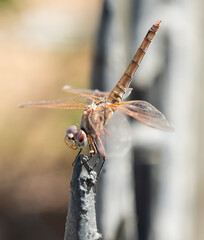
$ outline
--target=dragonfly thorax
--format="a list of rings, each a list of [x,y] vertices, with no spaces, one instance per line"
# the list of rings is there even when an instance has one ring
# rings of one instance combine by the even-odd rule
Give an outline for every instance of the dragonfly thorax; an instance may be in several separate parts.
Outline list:
[[[111,118],[113,114],[113,111],[109,104],[110,103],[107,103],[102,101],[97,103],[92,103],[92,104],[87,106],[82,113],[80,125],[81,129],[83,129],[87,134],[88,135],[93,135],[91,136],[97,135],[99,136],[102,132],[104,130],[104,126],[108,123]]]

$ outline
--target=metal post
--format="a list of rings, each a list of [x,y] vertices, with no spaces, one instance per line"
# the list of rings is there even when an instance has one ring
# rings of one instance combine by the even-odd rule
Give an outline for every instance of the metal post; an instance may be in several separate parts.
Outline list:
[[[95,200],[95,195],[96,195],[95,191],[97,180],[97,173],[91,169],[87,162],[87,156],[83,155],[79,155],[79,156],[76,160],[71,181],[70,186],[70,199],[67,218],[65,227],[65,231],[64,240],[97,240],[102,239],[102,235],[98,232],[97,227],[96,221]]]

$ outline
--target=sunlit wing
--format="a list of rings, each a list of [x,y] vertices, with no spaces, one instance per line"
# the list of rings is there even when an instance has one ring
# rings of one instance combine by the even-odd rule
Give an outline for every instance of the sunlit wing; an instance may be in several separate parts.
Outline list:
[[[75,95],[77,95],[71,98],[61,99],[53,101],[49,101],[31,102],[26,104],[22,104],[18,106],[21,108],[42,108],[61,109],[84,109],[87,104],[91,104],[92,101],[96,102],[97,101],[101,101],[101,100],[109,95],[109,92],[102,92],[98,90],[75,89],[69,86],[67,85],[63,87],[63,90],[71,94]],[[124,98],[128,97],[130,94],[132,90],[132,88],[128,88]]]
[[[42,108],[59,109],[76,109],[81,110],[79,109],[84,109],[87,104],[83,103],[80,103],[76,100],[81,100],[73,96],[73,98],[61,99],[53,101],[45,101],[30,103],[19,105],[20,108]]]
[[[72,88],[68,85],[65,85],[62,89],[62,90],[67,92],[71,94],[77,95],[91,100],[94,101],[100,101],[102,97],[106,96],[107,95],[109,94],[106,92],[101,92],[98,90],[92,90],[80,89],[76,89]]]
[[[122,102],[118,104],[113,104],[113,108],[119,110],[128,115],[136,119],[142,123],[151,127],[165,131],[172,131],[173,129],[169,124],[165,117],[162,113],[149,103],[144,101],[137,100],[133,101]]]
[[[72,88],[68,85],[66,85],[61,89],[64,91],[69,92],[67,93],[78,95],[82,97],[90,99],[94,101],[100,101],[102,97],[103,98],[107,97],[110,93],[111,92],[106,92],[100,91],[96,89],[96,90],[77,89]],[[132,88],[128,88],[125,94],[124,95],[124,99],[128,97],[130,94],[132,90]]]

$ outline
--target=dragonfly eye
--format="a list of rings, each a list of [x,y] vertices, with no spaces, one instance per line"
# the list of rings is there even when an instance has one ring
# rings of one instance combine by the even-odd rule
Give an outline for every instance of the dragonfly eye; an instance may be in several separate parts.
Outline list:
[[[76,143],[78,146],[79,147],[84,147],[87,143],[87,138],[86,134],[83,130],[80,130],[76,131],[74,135],[74,139]]]
[[[66,134],[65,135],[69,136],[70,134],[70,137],[72,133],[74,136],[74,133],[78,130],[76,126],[72,126],[70,127],[66,130]]]
[[[76,149],[79,147],[77,145],[74,138],[74,134],[78,131],[79,131],[76,126],[72,126],[68,128],[65,134],[64,142],[65,140],[65,142],[68,146],[69,147],[75,150]]]

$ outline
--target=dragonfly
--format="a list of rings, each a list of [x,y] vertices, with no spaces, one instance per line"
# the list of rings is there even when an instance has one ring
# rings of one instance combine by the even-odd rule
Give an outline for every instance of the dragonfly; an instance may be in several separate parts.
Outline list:
[[[70,109],[83,110],[81,116],[80,127],[72,126],[68,128],[65,134],[65,143],[72,149],[79,150],[78,156],[87,145],[89,148],[89,155],[90,159],[97,154],[103,159],[101,170],[106,158],[106,151],[102,139],[105,134],[107,134],[107,127],[113,115],[117,110],[129,116],[150,127],[165,131],[173,131],[170,125],[163,114],[148,102],[139,100],[123,101],[131,92],[132,89],[129,87],[134,75],[140,64],[151,42],[155,36],[161,24],[161,21],[157,21],[149,30],[133,58],[122,76],[111,92],[103,92],[96,90],[91,90],[75,89],[65,85],[62,89],[74,97],[52,101],[23,104],[19,106],[22,108],[41,108],[64,109]]]

